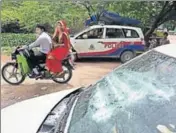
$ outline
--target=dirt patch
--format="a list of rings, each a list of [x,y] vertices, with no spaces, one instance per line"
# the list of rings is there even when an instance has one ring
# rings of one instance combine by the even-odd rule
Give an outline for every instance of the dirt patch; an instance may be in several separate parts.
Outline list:
[[[25,84],[18,86],[3,85],[1,89],[1,108],[2,108],[15,103],[23,100],[39,96],[46,94],[47,94],[59,91],[66,89],[68,89],[72,88],[72,86],[68,84],[63,85],[59,85],[54,83],[47,84],[49,83],[37,83],[35,84]]]
[[[4,62],[10,61],[10,56],[2,55],[1,56],[1,63],[6,63]]]

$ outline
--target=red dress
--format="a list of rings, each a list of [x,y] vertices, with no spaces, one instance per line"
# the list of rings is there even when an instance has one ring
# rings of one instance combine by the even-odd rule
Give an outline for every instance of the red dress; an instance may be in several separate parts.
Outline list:
[[[46,60],[46,65],[49,70],[50,71],[54,73],[59,73],[63,71],[62,67],[62,63],[63,59],[65,59],[69,53],[70,45],[70,41],[68,36],[67,33],[63,32],[61,37],[59,41],[60,44],[61,42],[63,46],[59,46],[55,48],[49,52]],[[56,36],[58,37],[57,39],[60,37]],[[51,57],[53,58],[50,58]]]

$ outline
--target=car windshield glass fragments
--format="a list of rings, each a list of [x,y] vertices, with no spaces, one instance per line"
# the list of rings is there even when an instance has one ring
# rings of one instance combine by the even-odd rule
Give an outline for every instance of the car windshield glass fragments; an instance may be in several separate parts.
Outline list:
[[[124,38],[124,35],[122,30],[121,29],[111,28],[107,28],[106,31],[106,38]]]
[[[78,100],[73,113],[72,118],[69,129],[68,133],[164,133],[164,130],[169,130],[167,133],[171,133],[176,132],[176,81],[176,59],[165,55],[155,51],[151,51],[132,61],[116,69],[111,73],[82,93]]]

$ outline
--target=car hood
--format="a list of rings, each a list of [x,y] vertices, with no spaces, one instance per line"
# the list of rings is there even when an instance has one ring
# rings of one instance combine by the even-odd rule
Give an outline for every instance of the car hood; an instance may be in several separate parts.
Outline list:
[[[20,102],[5,108],[1,110],[1,133],[36,133],[41,124],[48,114],[57,103],[61,100],[67,95],[72,92],[78,89],[79,88],[74,88],[76,89],[73,89],[62,91],[56,93],[45,95],[40,97],[34,98]]]

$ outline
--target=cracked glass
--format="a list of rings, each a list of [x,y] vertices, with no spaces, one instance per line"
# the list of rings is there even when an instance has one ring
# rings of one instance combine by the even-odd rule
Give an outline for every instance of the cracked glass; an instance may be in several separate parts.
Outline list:
[[[72,117],[68,131],[68,133],[164,133],[167,129],[171,132],[176,132],[176,101],[176,94],[175,96],[176,88],[176,59],[163,54],[153,50],[141,56],[118,68],[117,68],[95,84],[90,87],[83,92],[81,94],[75,107],[73,112]]]

